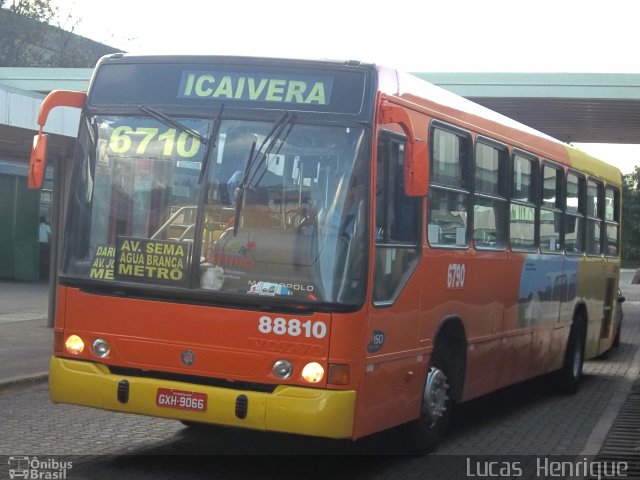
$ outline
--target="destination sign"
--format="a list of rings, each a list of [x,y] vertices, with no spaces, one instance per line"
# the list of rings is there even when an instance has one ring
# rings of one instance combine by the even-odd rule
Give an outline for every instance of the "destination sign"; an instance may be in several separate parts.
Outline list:
[[[354,66],[347,67],[328,62],[261,61],[238,58],[237,62],[221,61],[215,57],[203,58],[199,61],[181,57],[143,57],[137,58],[107,58],[98,65],[88,93],[87,107],[96,110],[120,106],[138,109],[142,105],[165,110],[161,107],[185,107],[192,108],[209,107],[215,113],[222,104],[252,108],[361,115],[363,119],[372,116],[374,96],[373,92],[375,73],[372,66],[364,67]],[[118,132],[130,137],[130,132],[123,130]],[[155,139],[166,132],[159,129]],[[180,139],[177,131],[175,141]]]
[[[182,242],[164,241],[127,237],[119,237],[116,247],[115,256],[115,267],[114,276],[116,280],[178,285],[187,282],[187,263],[189,244]]]
[[[220,100],[238,100],[256,102],[268,102],[311,105],[326,105],[330,103],[333,84],[333,77],[329,76],[294,75],[226,72],[210,71],[184,71],[178,92],[178,98],[208,98]]]
[[[101,245],[97,247],[96,254],[93,260],[90,272],[89,277],[93,279],[97,279],[114,280],[114,269],[115,247],[108,245]]]

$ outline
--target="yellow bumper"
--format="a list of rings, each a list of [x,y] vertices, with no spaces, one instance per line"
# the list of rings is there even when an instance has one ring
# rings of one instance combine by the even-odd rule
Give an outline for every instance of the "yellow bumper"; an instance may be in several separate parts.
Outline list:
[[[332,438],[352,438],[355,401],[355,391],[336,391],[281,385],[272,393],[236,390],[181,382],[111,374],[105,365],[56,357],[52,357],[50,365],[49,387],[51,400],[56,403],[67,403],[121,412],[261,430],[291,433]],[[196,392],[207,395],[207,409],[201,412],[156,406],[156,395],[159,388]],[[239,395],[245,395],[249,401],[246,418],[238,418],[235,413],[236,400]],[[118,384],[122,380],[129,381],[129,397],[125,404],[117,399]]]

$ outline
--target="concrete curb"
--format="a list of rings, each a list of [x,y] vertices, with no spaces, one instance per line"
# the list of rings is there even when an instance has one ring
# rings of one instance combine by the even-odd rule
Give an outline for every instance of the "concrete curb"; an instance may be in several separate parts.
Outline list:
[[[0,380],[0,393],[21,388],[32,386],[48,382],[48,372],[41,372],[34,374],[19,376]]]

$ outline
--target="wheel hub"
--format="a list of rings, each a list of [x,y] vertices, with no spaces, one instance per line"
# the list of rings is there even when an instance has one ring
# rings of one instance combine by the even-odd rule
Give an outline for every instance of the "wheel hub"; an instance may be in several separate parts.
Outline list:
[[[434,423],[445,414],[447,407],[447,402],[448,398],[447,393],[449,386],[447,382],[447,378],[443,371],[435,367],[431,367],[428,374],[423,397],[422,408],[422,414],[430,425]]]
[[[582,349],[580,344],[576,343],[573,359],[572,372],[575,379],[579,378],[580,374],[580,370],[582,358]]]

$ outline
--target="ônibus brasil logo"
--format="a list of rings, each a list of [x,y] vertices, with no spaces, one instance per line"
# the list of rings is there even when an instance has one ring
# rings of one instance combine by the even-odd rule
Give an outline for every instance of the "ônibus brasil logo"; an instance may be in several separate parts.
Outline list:
[[[72,462],[68,461],[63,461],[51,458],[41,459],[37,457],[21,456],[10,456],[8,460],[9,474],[9,479],[58,480],[62,480],[67,479],[67,471],[73,468]]]

